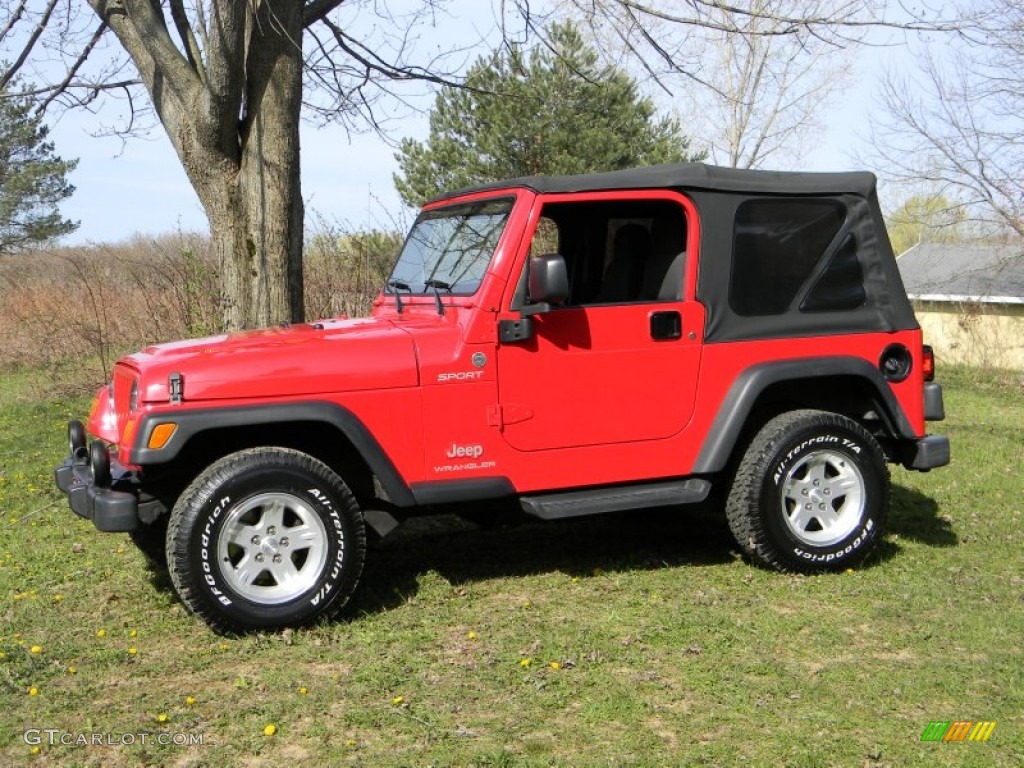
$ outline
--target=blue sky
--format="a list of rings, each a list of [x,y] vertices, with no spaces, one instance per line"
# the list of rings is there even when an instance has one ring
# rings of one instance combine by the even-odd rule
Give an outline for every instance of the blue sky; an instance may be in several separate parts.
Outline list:
[[[61,157],[78,159],[78,167],[69,178],[78,191],[61,207],[65,216],[81,222],[79,230],[63,241],[68,244],[115,242],[137,235],[156,235],[177,230],[205,231],[207,226],[203,211],[166,136],[158,126],[147,138],[122,139],[94,136],[101,125],[115,122],[119,105],[112,102],[100,116],[82,112],[68,112],[52,125],[51,136]],[[340,126],[319,127],[305,122],[302,131],[302,184],[307,213],[354,228],[387,226],[404,211],[391,181],[397,169],[393,148],[375,134],[351,134]],[[893,49],[869,49],[853,71],[858,80],[851,80],[840,98],[828,109],[824,132],[812,147],[801,148],[799,167],[804,170],[843,170],[858,167],[850,152],[865,135],[873,109],[871,89],[881,70],[881,62],[893,53]],[[426,115],[412,115],[392,125],[390,136],[395,140],[408,136],[423,140],[428,132]],[[432,103],[429,98],[419,100],[425,109]],[[473,19],[459,19],[475,30]]]

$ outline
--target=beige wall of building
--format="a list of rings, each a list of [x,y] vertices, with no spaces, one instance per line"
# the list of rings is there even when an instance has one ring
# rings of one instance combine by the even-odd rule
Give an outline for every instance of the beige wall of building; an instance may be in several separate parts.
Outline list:
[[[923,330],[925,342],[933,347],[940,363],[963,364],[1024,370],[1024,304],[992,304],[937,302],[918,301],[914,303],[916,316]]]

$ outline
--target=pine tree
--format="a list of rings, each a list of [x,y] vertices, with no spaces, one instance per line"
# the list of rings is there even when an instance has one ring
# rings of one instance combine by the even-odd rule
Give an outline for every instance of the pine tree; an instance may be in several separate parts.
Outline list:
[[[523,176],[588,173],[637,166],[702,159],[704,155],[692,155],[677,120],[657,117],[654,103],[640,94],[636,83],[620,68],[599,65],[597,53],[585,44],[578,30],[570,23],[548,28],[549,46],[527,52],[515,46],[478,60],[469,71],[463,88],[443,87],[430,114],[430,133],[426,142],[404,139],[396,156],[402,172],[394,177],[397,191],[408,204],[416,206],[446,191],[494,180]]]
[[[47,141],[48,129],[28,98],[8,89],[0,91],[0,255],[67,234],[75,230],[79,224],[62,218],[57,206],[74,192],[74,187],[67,183],[66,176],[76,165],[78,161],[66,161],[54,154],[54,145]]]

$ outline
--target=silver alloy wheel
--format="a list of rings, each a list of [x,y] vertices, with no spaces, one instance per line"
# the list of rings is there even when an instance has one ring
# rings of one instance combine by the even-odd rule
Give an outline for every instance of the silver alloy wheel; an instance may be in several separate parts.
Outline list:
[[[302,595],[317,583],[327,562],[327,530],[319,516],[300,498],[284,492],[272,492],[250,497],[229,510],[217,537],[216,552],[220,572],[231,589],[248,601],[269,605],[284,603]]]
[[[786,475],[781,486],[781,503],[783,516],[790,531],[804,544],[819,547],[826,547],[840,542],[856,529],[863,517],[866,497],[864,477],[858,467],[844,454],[828,450],[817,450],[809,453],[796,462]]]

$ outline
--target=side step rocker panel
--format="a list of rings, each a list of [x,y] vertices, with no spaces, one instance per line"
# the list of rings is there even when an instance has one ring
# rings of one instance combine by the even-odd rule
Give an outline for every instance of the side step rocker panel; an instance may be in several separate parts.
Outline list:
[[[710,492],[711,484],[707,479],[691,478],[692,479],[573,491],[520,497],[520,504],[525,513],[544,520],[552,520],[629,510],[704,502]]]

